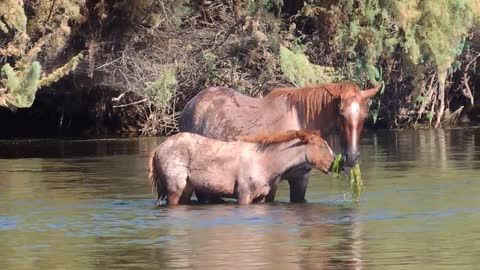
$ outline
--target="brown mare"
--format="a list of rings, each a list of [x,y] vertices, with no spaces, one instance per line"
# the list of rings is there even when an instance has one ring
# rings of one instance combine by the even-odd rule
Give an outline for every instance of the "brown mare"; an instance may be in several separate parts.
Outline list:
[[[212,139],[192,133],[180,133],[165,140],[152,154],[149,177],[152,187],[157,187],[158,199],[157,204],[166,197],[169,205],[190,203],[193,191],[218,197],[231,198],[236,198],[239,204],[248,204],[254,202],[264,202],[272,189],[276,189],[282,175],[291,168],[301,165],[315,168],[327,173],[334,159],[334,155],[327,143],[320,136],[318,131],[301,130],[297,131],[290,130],[286,132],[259,134],[240,138],[240,141],[226,142]]]
[[[336,83],[334,84],[322,84],[301,88],[283,88],[275,89],[264,98],[251,98],[231,89],[223,87],[211,87],[203,90],[188,102],[180,116],[179,124],[181,132],[190,132],[219,140],[230,141],[241,135],[248,135],[265,132],[307,129],[319,130],[324,138],[339,129],[342,145],[342,153],[346,161],[346,165],[352,167],[358,162],[360,156],[358,148],[358,143],[368,111],[367,100],[375,95],[381,87],[377,87],[362,91],[354,83]],[[296,167],[281,176],[289,181],[291,202],[304,202],[306,189],[309,181],[309,169],[305,167]],[[197,193],[197,197],[203,201],[201,194]],[[272,190],[273,195],[274,199],[275,190]]]

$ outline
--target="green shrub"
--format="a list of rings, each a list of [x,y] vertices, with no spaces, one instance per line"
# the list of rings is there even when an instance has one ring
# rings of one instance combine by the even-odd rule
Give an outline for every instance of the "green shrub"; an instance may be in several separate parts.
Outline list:
[[[33,103],[35,96],[36,91],[38,87],[41,69],[41,67],[39,63],[35,61],[32,64],[29,69],[16,72],[8,63],[2,67],[2,76],[6,77],[5,81],[8,91],[8,96],[6,105],[10,107],[17,108],[23,108],[30,107]]]
[[[71,33],[70,22],[79,22],[82,18],[81,9],[85,4],[85,0],[61,0],[29,1],[7,0],[0,2],[0,30],[5,33],[13,31],[13,38],[2,40],[7,43],[0,51],[1,59],[8,59],[9,62],[2,62],[2,78],[0,86],[0,106],[8,106],[12,109],[30,107],[33,103],[36,91],[41,87],[47,86],[65,76],[71,71],[76,68],[81,58],[81,54],[69,59],[62,67],[45,70],[45,74],[40,74],[41,68],[40,61],[53,58],[62,51]],[[24,6],[24,1],[29,10],[27,18]]]
[[[177,84],[175,69],[170,67],[167,67],[160,71],[157,79],[151,82],[147,83],[146,92],[147,97],[157,106],[161,108],[164,108],[168,106],[170,101],[174,95]]]
[[[306,55],[299,49],[292,51],[287,48],[282,46],[280,49],[280,62],[281,70],[287,80],[297,86],[303,86],[321,83],[335,82],[341,80],[342,78],[334,68],[321,66],[310,63]]]

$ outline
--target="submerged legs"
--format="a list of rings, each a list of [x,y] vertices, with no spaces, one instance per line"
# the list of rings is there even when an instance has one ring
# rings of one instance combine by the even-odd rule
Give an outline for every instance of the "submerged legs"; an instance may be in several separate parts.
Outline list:
[[[242,204],[242,205],[246,204],[250,204],[252,201],[250,197],[250,195],[248,192],[247,194],[243,194],[238,196],[237,201],[238,204]]]
[[[196,191],[195,192],[198,202],[203,204],[208,203],[216,204],[225,203],[225,202],[220,196],[212,195],[207,193]]]
[[[177,175],[173,176],[166,175],[167,200],[168,205],[184,204],[188,196],[188,203],[190,200],[190,198],[193,192],[193,187],[187,183],[187,179],[188,175],[187,172],[177,172],[176,171]]]
[[[179,203],[182,204],[190,204],[192,195],[194,190],[192,185],[187,181],[187,183],[180,198]]]
[[[275,198],[276,192],[279,184],[280,178],[276,179],[274,183],[272,183],[270,187],[270,191],[265,197],[265,202],[273,202]]]
[[[309,180],[309,173],[305,173],[307,174],[293,175],[289,175],[287,179],[289,183],[290,187],[290,201],[294,203],[299,203],[306,202],[305,198],[306,190],[308,186]]]

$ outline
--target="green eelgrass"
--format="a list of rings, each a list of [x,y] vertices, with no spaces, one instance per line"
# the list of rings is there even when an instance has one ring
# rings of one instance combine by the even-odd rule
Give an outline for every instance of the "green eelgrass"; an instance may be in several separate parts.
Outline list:
[[[364,189],[363,180],[362,182],[360,167],[357,163],[354,167],[350,168],[346,174],[343,174],[345,180],[349,181],[349,192],[354,200],[358,201],[360,196]],[[333,174],[336,178],[340,176],[340,172],[341,164],[343,160],[341,155],[337,155],[332,165],[332,170]]]
[[[358,201],[361,194],[364,191],[365,187],[364,187],[361,175],[360,165],[358,163],[353,167],[351,168],[350,173],[350,191],[354,200]]]
[[[332,172],[335,177],[338,177],[340,172],[340,166],[342,161],[342,157],[340,153],[339,155],[336,156],[332,165]]]

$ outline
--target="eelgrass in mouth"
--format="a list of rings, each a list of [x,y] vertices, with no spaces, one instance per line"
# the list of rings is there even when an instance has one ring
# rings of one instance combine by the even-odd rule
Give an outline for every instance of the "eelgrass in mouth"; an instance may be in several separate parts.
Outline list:
[[[361,176],[360,165],[357,163],[354,167],[350,168],[344,168],[348,170],[343,175],[345,180],[349,181],[349,192],[353,200],[358,201],[360,196],[364,189],[363,182]],[[340,177],[343,160],[341,154],[336,156],[334,161],[332,165],[332,172],[335,178]]]

